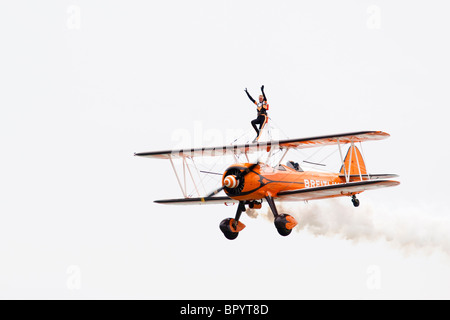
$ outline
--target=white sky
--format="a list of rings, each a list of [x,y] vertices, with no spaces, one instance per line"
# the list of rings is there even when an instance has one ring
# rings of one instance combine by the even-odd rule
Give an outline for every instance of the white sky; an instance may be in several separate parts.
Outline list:
[[[450,256],[448,189],[450,153],[446,141],[449,74],[448,13],[450,7],[447,1],[201,1],[3,1],[0,7],[1,58],[0,62],[2,159],[0,221],[0,298],[198,298],[211,299],[386,298],[450,298]],[[346,238],[346,229],[336,231],[336,235],[319,235],[306,228],[283,239],[269,221],[242,216],[247,227],[235,241],[227,241],[217,227],[222,219],[234,216],[235,208],[222,206],[183,207],[157,206],[152,200],[182,196],[168,162],[135,158],[132,153],[175,147],[174,133],[188,132],[193,143],[211,144],[209,133],[248,129],[255,113],[243,90],[246,86],[255,99],[264,83],[272,117],[291,138],[364,130],[384,130],[392,135],[387,141],[366,143],[364,150],[372,173],[400,173],[400,187],[361,194],[361,208],[353,209],[348,198],[338,204],[347,205],[351,217],[370,213],[379,230],[394,237],[388,242],[381,236],[355,242]],[[397,239],[416,238],[438,249],[398,245]],[[333,202],[315,202],[313,209],[333,211]],[[360,218],[350,218],[344,224],[359,228]],[[306,204],[299,204],[297,210],[311,210]],[[237,279],[237,288],[225,279]]]

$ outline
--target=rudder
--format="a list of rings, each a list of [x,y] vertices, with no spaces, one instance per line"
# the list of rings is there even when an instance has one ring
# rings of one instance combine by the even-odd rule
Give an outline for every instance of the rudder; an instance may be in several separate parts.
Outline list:
[[[358,148],[354,145],[352,145],[349,149],[345,158],[344,162],[344,166],[341,166],[340,173],[340,174],[345,175],[343,174],[350,175],[359,175],[359,174],[363,175],[367,174],[367,172],[365,164],[362,156],[361,153]],[[345,169],[344,171],[344,167],[345,165]]]

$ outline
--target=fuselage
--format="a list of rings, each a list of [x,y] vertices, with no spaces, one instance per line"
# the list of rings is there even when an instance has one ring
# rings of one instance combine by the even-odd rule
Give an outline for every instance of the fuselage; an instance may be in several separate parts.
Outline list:
[[[298,171],[290,167],[284,165],[280,165],[274,168],[264,164],[260,164],[254,168],[239,180],[236,187],[233,183],[232,188],[226,187],[225,180],[229,175],[235,176],[252,165],[248,163],[239,163],[231,166],[226,170],[222,178],[222,182],[225,186],[224,191],[230,198],[241,201],[250,200],[259,200],[267,196],[276,197],[278,193],[282,191],[295,190],[345,183],[345,178],[336,173],[328,173],[312,171]]]

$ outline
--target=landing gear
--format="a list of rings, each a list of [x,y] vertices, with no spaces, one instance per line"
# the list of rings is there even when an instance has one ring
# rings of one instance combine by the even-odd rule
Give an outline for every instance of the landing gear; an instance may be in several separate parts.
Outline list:
[[[245,227],[245,225],[239,221],[242,212],[246,211],[245,208],[245,202],[241,201],[240,200],[238,207],[235,218],[230,218],[222,220],[220,224],[220,229],[224,234],[224,235],[227,239],[232,240],[236,239],[239,234],[239,232],[243,230]]]
[[[351,200],[354,206],[354,207],[358,207],[360,205],[360,201],[356,198],[356,195],[352,195],[352,200]]]
[[[278,232],[281,236],[285,236],[289,235],[292,231],[292,230],[297,224],[297,220],[296,222],[295,218],[290,215],[286,214],[278,214],[278,212],[273,199],[271,196],[267,196],[266,199],[271,209],[275,219],[274,222],[276,228]]]
[[[227,239],[232,240],[236,239],[241,231],[245,228],[245,225],[239,221],[242,213],[246,211],[245,206],[247,203],[250,208],[261,209],[261,202],[259,201],[245,202],[247,201],[240,201],[237,210],[235,218],[229,218],[222,220],[219,226],[224,235]],[[267,196],[266,199],[271,209],[275,219],[274,222],[276,228],[278,232],[281,236],[286,236],[290,234],[292,230],[297,224],[295,218],[288,214],[278,214],[278,212],[273,199],[271,196]]]

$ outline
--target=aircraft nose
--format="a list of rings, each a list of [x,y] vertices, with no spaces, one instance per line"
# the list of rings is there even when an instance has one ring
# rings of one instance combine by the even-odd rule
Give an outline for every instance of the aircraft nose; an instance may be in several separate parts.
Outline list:
[[[235,175],[230,175],[226,176],[223,183],[225,187],[233,189],[237,187],[239,183]]]

